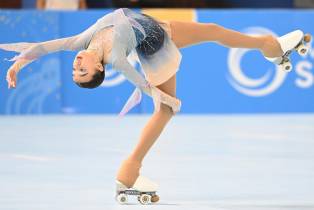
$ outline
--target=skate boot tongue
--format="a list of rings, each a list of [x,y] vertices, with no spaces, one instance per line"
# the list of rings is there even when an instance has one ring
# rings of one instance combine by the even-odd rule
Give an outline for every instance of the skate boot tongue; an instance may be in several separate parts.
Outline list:
[[[142,176],[139,176],[134,184],[132,188],[139,191],[144,192],[156,192],[158,187],[158,185],[147,178]]]

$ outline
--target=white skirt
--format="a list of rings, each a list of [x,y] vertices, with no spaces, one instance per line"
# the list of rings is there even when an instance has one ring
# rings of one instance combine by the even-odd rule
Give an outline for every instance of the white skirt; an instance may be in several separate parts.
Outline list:
[[[159,25],[165,30],[166,34],[164,42],[163,47],[154,54],[152,59],[148,60],[139,58],[147,80],[151,85],[157,86],[164,83],[177,73],[179,69],[181,61],[182,56],[180,52],[172,40],[171,27],[169,22],[162,21],[158,21]]]

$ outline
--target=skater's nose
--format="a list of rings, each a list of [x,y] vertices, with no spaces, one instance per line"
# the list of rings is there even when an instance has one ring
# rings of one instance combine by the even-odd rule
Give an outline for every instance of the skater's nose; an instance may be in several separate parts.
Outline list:
[[[78,58],[77,61],[77,65],[80,66],[81,66],[82,62],[82,60]]]

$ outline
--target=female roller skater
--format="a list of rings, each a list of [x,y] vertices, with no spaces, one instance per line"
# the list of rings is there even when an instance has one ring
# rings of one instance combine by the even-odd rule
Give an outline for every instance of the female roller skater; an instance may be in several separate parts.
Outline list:
[[[232,48],[247,48],[259,50],[265,57],[279,64],[286,52],[296,47],[303,40],[303,31],[296,31],[278,39],[270,35],[256,36],[250,36],[223,27],[213,23],[205,23],[183,22],[178,21],[160,22],[146,15],[137,13],[127,9],[119,9],[107,14],[86,30],[75,36],[38,43],[23,43],[1,44],[0,48],[21,53],[10,60],[14,62],[7,73],[8,88],[15,88],[17,84],[17,74],[26,65],[46,54],[62,50],[79,51],[73,62],[73,81],[79,86],[85,88],[96,88],[104,81],[106,64],[111,63],[113,67],[123,73],[128,80],[137,87],[119,114],[124,115],[141,100],[141,92],[151,96],[154,102],[155,111],[142,131],[139,141],[132,152],[122,164],[117,174],[117,196],[119,203],[127,202],[127,194],[139,195],[139,201],[144,204],[158,201],[155,184],[140,175],[140,170],[143,159],[173,115],[180,110],[181,102],[176,97],[176,72],[178,71],[181,59],[181,55],[178,49],[205,42],[214,42]],[[144,70],[144,76],[136,71],[128,61],[127,57],[131,52],[135,52]]]

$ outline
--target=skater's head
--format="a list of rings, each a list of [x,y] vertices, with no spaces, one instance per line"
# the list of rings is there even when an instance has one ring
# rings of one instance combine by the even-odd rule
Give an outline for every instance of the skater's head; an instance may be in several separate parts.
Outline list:
[[[75,58],[73,64],[73,80],[79,87],[92,89],[97,87],[102,84],[103,81],[105,77],[105,71],[103,62],[101,61],[95,52],[86,50],[83,50],[78,53]]]

